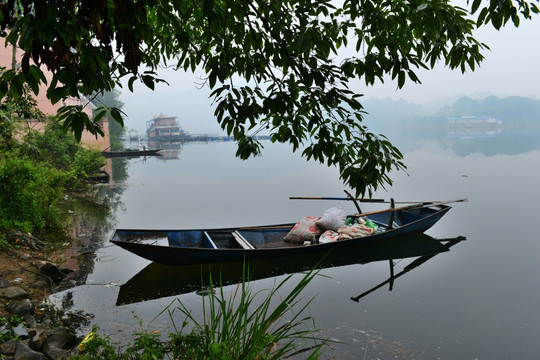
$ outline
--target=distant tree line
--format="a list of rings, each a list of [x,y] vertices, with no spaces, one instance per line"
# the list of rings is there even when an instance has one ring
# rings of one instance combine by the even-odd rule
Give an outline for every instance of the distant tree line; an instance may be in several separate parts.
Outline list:
[[[540,101],[528,98],[515,96],[501,98],[494,96],[489,96],[483,99],[475,100],[468,97],[463,97],[457,100],[451,107],[451,115],[457,116],[472,115],[480,116],[489,115],[501,120],[507,121],[522,120],[534,120],[531,118],[540,113]]]
[[[540,100],[516,96],[501,98],[494,96],[490,96],[480,99],[474,99],[465,96],[458,99],[451,105],[445,105],[438,110],[430,113],[426,106],[410,103],[403,100],[365,100],[365,108],[368,113],[365,117],[371,126],[377,127],[381,131],[393,130],[399,122],[399,128],[425,126],[437,126],[446,125],[448,118],[462,116],[492,116],[497,119],[502,120],[504,125],[518,125],[536,126],[540,125],[539,115],[540,111]]]

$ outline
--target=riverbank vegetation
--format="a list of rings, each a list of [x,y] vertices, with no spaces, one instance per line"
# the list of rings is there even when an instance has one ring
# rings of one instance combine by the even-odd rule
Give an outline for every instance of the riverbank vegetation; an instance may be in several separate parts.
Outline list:
[[[35,108],[35,101],[30,98],[20,98],[16,100],[4,101],[0,106],[0,204],[0,232],[6,233],[10,231],[17,230],[36,235],[44,235],[49,231],[55,231],[64,227],[66,221],[60,215],[57,205],[63,200],[68,192],[79,191],[85,187],[91,174],[99,169],[106,163],[99,150],[82,147],[70,133],[66,133],[56,117],[47,117]],[[36,124],[36,121],[44,125],[41,131],[33,129],[29,124]]]

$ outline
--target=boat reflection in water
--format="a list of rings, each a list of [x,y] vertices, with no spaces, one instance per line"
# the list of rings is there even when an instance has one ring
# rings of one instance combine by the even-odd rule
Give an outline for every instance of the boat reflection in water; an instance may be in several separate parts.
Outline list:
[[[349,250],[338,248],[327,254],[321,259],[320,253],[290,258],[257,260],[256,262],[245,265],[241,262],[180,266],[167,266],[152,262],[120,287],[116,304],[117,306],[146,301],[198,291],[209,284],[210,277],[214,286],[235,284],[242,281],[242,274],[248,271],[250,280],[256,280],[318,268],[326,268],[357,264],[364,264],[377,261],[389,261],[390,267],[390,278],[369,291],[350,299],[357,301],[362,297],[375,290],[387,284],[393,285],[393,280],[416,268],[440,253],[449,251],[450,247],[462,241],[466,237],[460,237],[448,239],[436,239],[430,236],[424,234],[413,236],[365,244],[361,251],[353,252]],[[416,258],[398,274],[394,274],[393,267],[393,259]]]

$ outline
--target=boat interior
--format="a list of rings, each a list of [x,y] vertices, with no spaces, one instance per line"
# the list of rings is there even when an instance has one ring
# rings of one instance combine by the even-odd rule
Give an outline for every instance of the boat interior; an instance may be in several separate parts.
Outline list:
[[[187,247],[211,249],[244,249],[246,250],[268,248],[302,246],[302,244],[287,242],[283,240],[294,224],[282,225],[262,227],[251,227],[231,229],[203,230],[181,230],[156,233],[152,231],[118,231],[117,236],[123,241],[136,242],[148,244],[179,247]],[[389,221],[384,219],[369,218],[378,225],[380,230],[384,231],[388,226],[380,220]],[[393,226],[396,227],[403,222],[397,215],[393,222]]]
[[[269,247],[298,246],[284,241],[285,236],[293,226],[291,225],[277,229],[259,229],[255,230],[243,229],[213,230],[193,232],[186,236],[186,232],[170,232],[168,235],[168,241],[170,246],[191,246],[214,249],[244,249],[246,250]]]
[[[282,225],[206,230],[171,230],[157,231],[147,230],[118,230],[115,235],[116,240],[166,246],[199,248],[208,249],[242,249],[247,250],[269,248],[302,246],[302,244],[287,242],[283,239],[295,224],[284,224]],[[391,223],[393,228],[418,220],[421,212],[435,212],[440,209],[421,208],[404,211],[397,211],[393,214],[389,212],[374,214],[368,218],[379,226],[379,231],[385,231]]]

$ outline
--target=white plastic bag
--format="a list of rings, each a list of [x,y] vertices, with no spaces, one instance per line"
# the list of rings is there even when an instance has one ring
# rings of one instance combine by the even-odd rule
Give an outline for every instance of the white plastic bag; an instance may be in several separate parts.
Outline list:
[[[338,207],[332,207],[332,208],[325,210],[321,218],[317,221],[317,225],[324,230],[328,230],[337,231],[341,227],[345,225],[346,213],[342,208]]]

